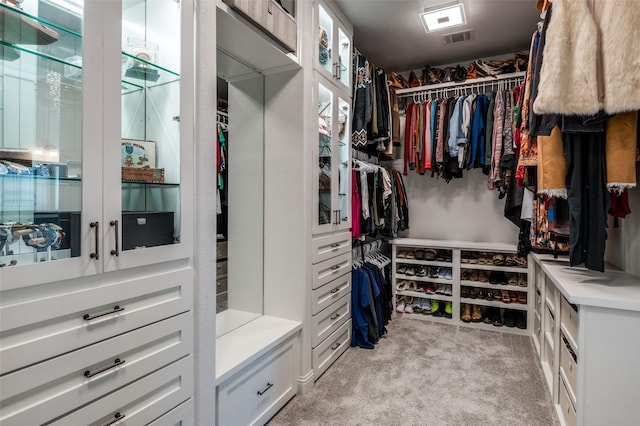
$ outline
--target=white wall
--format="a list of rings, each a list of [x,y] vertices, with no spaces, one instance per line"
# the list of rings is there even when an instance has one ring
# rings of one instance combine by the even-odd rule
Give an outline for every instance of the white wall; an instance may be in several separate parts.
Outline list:
[[[464,171],[462,179],[454,179],[447,184],[443,179],[431,178],[430,174],[420,175],[413,171],[409,171],[407,176],[403,176],[409,202],[409,230],[400,233],[400,237],[487,242],[503,242],[516,245],[518,240],[518,228],[503,215],[505,199],[499,200],[497,191],[487,190],[487,177],[479,170]],[[394,167],[402,173],[403,167],[403,146],[394,148]],[[401,140],[404,141],[404,116],[401,116]]]
[[[613,219],[609,218],[608,238],[605,257],[607,261],[631,274],[640,277],[640,187],[637,186],[629,191],[629,205],[631,212],[626,218],[619,220],[620,224],[620,228],[613,228]],[[640,163],[636,163],[636,172],[637,178],[640,177]]]

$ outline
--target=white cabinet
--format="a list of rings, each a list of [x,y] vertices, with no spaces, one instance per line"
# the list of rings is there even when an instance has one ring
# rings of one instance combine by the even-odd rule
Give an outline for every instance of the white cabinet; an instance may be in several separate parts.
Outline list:
[[[317,33],[315,48],[316,53],[314,63],[316,68],[326,77],[331,79],[348,91],[350,93],[352,89],[352,83],[351,79],[352,39],[353,32],[349,26],[345,24],[324,2],[318,2],[315,6],[314,11]]]
[[[0,147],[0,246],[0,284],[2,290],[190,257],[192,248],[191,211],[187,202],[192,196],[192,148],[193,44],[192,3],[171,1],[109,2],[90,0],[81,5],[56,8],[41,2],[26,0],[19,9],[10,4],[2,4],[4,52],[16,52],[12,60],[5,54],[0,79],[2,101]]]
[[[318,108],[318,129],[317,144],[314,144],[314,166],[313,191],[314,195],[313,218],[313,234],[349,229],[351,225],[351,146],[350,139],[351,109],[351,96],[347,93],[341,91],[318,73],[314,73],[317,83],[314,89],[314,101]]]
[[[187,0],[122,1],[46,2],[26,0],[17,7],[9,2],[0,4],[3,51],[0,78],[0,315],[0,424],[109,424],[119,422],[142,424],[180,416],[193,394],[193,270],[192,266],[193,134],[193,1]]]
[[[640,279],[615,269],[608,270],[604,273],[594,272],[581,267],[569,267],[568,262],[545,255],[534,254],[535,266],[535,287],[542,301],[540,309],[541,327],[534,331],[533,339],[561,424],[567,425],[636,424],[639,415],[637,385],[640,375],[636,367],[639,342],[636,337],[640,326]]]

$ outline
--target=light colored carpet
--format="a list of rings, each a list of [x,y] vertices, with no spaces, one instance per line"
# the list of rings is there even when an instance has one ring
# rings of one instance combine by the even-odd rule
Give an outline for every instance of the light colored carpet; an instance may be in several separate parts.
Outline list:
[[[316,382],[312,391],[295,397],[269,422],[269,426],[290,425],[487,425],[559,425],[530,337],[464,328],[400,317],[396,317],[388,326],[389,334],[372,350],[350,348]]]

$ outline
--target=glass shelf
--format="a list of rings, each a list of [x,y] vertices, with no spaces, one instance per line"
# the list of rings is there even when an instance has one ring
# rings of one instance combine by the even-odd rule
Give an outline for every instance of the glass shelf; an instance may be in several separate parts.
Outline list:
[[[5,175],[0,175],[0,179],[29,179],[40,180],[53,181],[76,182],[81,182],[82,179],[79,177],[66,177],[46,176],[30,174],[3,174]]]
[[[21,50],[41,56],[45,58],[72,65],[78,66],[82,53],[82,35],[49,21],[30,14],[14,7],[0,3],[0,31],[3,35],[4,57],[5,61],[13,59],[6,54],[9,49],[17,51]]]

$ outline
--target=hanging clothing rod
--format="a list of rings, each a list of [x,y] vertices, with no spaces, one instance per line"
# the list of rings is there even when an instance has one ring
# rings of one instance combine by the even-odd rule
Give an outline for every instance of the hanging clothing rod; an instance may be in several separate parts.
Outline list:
[[[415,95],[426,96],[437,93],[474,88],[484,88],[502,84],[508,84],[514,82],[521,82],[524,78],[527,72],[519,72],[517,73],[502,74],[495,77],[486,77],[469,80],[462,82],[450,82],[405,89],[400,89],[396,91],[397,96],[401,98],[406,97],[411,97]]]

